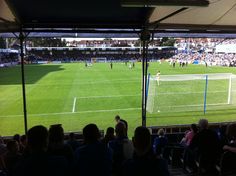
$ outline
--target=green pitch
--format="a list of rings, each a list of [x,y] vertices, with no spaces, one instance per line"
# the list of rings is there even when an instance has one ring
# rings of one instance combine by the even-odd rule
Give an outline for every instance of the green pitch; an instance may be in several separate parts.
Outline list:
[[[84,126],[89,123],[96,123],[100,129],[104,130],[110,126],[114,127],[115,123],[114,116],[118,114],[129,122],[129,136],[131,137],[135,128],[141,124],[141,63],[137,63],[134,69],[130,69],[123,63],[113,63],[113,68],[111,71],[109,63],[98,63],[90,67],[85,68],[84,64],[75,63],[71,64],[25,65],[26,89],[27,103],[28,123],[28,127],[40,124],[44,125],[48,127],[52,124],[62,123],[66,132],[73,131],[81,131]],[[23,112],[22,107],[22,92],[20,72],[20,66],[9,68],[0,68],[0,135],[12,135],[16,133],[23,134],[24,130]],[[157,114],[148,114],[147,123],[148,126],[175,124],[186,124],[196,122],[204,116],[202,111],[179,112],[161,112]],[[175,69],[166,64],[150,63],[149,72],[154,75],[159,69],[162,75],[169,74],[173,75],[178,74],[194,74],[217,73],[232,73],[236,74],[236,68],[216,67],[211,67],[205,68],[204,66],[190,65],[186,68],[179,68],[178,65]],[[211,122],[233,121],[236,120],[236,109],[231,107],[227,107],[215,110],[208,110],[205,116]],[[184,98],[178,99],[180,104],[189,101],[188,96]],[[228,82],[223,82],[219,84],[227,87]],[[174,89],[175,85],[166,86]],[[192,96],[191,101],[195,101]]]

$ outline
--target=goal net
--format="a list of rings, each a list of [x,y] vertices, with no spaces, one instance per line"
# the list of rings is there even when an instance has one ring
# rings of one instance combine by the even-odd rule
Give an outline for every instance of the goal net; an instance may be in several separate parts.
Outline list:
[[[149,76],[147,92],[147,112],[151,113],[170,112],[193,111],[202,111],[211,109],[224,108],[236,105],[236,75],[229,73],[219,73],[215,74],[195,74],[173,75],[161,75],[158,81],[157,76]]]
[[[93,57],[92,59],[91,57],[91,62],[94,63],[106,63],[107,62],[107,58],[105,57]]]

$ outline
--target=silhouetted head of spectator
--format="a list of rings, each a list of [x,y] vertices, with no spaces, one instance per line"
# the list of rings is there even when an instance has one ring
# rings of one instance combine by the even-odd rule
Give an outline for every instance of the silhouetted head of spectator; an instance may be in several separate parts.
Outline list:
[[[208,129],[208,120],[206,119],[200,119],[199,122],[199,129],[201,130]]]
[[[75,135],[72,131],[69,135],[69,139],[71,140],[75,140]]]
[[[13,140],[18,141],[16,142],[20,143],[20,135],[19,134],[15,134],[13,137]]]
[[[56,125],[51,125],[49,129],[49,142],[50,144],[53,143],[55,144],[56,142],[57,144],[62,143],[63,145],[64,141],[64,131],[61,124],[54,124]]]
[[[115,117],[115,121],[118,123],[120,120],[121,119],[119,115],[116,115]]]
[[[198,131],[198,129],[196,124],[191,124],[191,128],[190,126],[191,129],[194,133],[195,135]]]
[[[40,126],[35,126],[30,129],[27,134],[27,143],[32,152],[37,151],[35,152],[40,151],[45,151],[47,150],[48,140],[48,129],[47,131],[46,127],[39,125]]]
[[[85,143],[92,143],[96,141],[100,138],[100,133],[98,128],[96,124],[90,124],[86,125],[83,129],[83,135]]]
[[[115,129],[112,127],[108,127],[106,131],[106,136],[114,136]]]
[[[21,144],[24,146],[26,146],[27,142],[27,138],[26,135],[22,135],[20,139]]]
[[[10,153],[18,153],[19,151],[19,145],[17,141],[15,140],[11,140],[7,142],[7,148]]]
[[[0,137],[0,144],[4,144],[4,141],[1,135]]]
[[[135,129],[134,137],[133,138],[133,142],[135,150],[137,155],[141,156],[144,155],[150,151],[151,145],[151,136],[149,130],[147,128],[143,127],[140,126]]]
[[[164,136],[165,134],[165,133],[164,129],[160,128],[162,129],[159,129],[157,134],[160,136]]]
[[[115,127],[116,137],[125,137],[127,133],[127,130],[125,124],[122,122],[118,122]]]
[[[236,123],[231,123],[233,124],[229,124],[227,127],[226,133],[228,138],[231,139],[235,140],[236,138]]]

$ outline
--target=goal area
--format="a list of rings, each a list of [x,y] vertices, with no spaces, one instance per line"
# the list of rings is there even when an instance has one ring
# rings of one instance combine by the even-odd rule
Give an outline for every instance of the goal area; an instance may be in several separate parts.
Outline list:
[[[106,63],[107,62],[107,58],[105,57],[94,57],[92,58],[91,59],[91,63]]]
[[[161,75],[159,79],[155,76],[149,74],[147,82],[147,112],[155,114],[155,113],[166,112],[173,112],[196,111],[201,111],[206,114],[207,110],[214,109],[227,108],[232,107],[236,105],[236,75],[229,73],[213,73],[211,74],[192,74],[170,75]]]

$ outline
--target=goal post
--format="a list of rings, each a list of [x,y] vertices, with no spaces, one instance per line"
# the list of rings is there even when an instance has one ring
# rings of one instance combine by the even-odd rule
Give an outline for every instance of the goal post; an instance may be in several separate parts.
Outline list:
[[[217,109],[229,107],[236,106],[236,102],[234,101],[236,98],[236,91],[233,89],[236,89],[236,75],[229,73],[214,73],[209,74],[193,74],[171,75],[161,75],[159,80],[160,84],[158,85],[156,76],[150,74],[147,95],[147,112],[152,113],[173,112],[196,111],[205,113],[211,109]]]
[[[232,75],[230,75],[229,80],[228,93],[228,104],[231,104],[231,98],[232,84]]]
[[[147,86],[146,95],[146,108],[148,112],[153,113],[154,113],[155,99],[157,95],[156,96],[157,90],[156,92],[157,81],[154,80],[153,75],[152,77],[149,73],[148,76]]]

